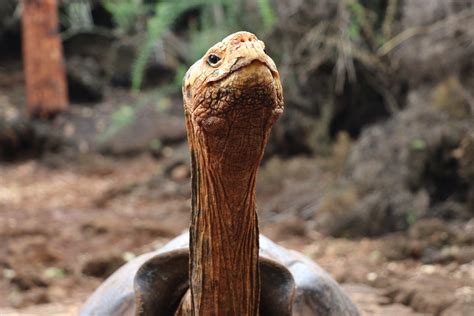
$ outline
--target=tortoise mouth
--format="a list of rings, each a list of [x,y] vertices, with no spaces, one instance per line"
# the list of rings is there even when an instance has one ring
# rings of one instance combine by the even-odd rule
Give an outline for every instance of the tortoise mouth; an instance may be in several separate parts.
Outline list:
[[[226,82],[229,78],[233,78],[243,75],[240,73],[244,70],[247,70],[246,73],[248,76],[250,73],[248,70],[249,66],[256,73],[260,72],[261,73],[268,72],[271,76],[274,82],[279,80],[279,75],[275,65],[269,59],[267,55],[265,58],[260,57],[256,57],[252,59],[248,58],[240,57],[236,57],[233,63],[230,67],[227,72],[223,72],[222,74],[215,77],[209,80],[209,84],[214,84],[220,82]],[[254,82],[248,82],[248,84],[252,84]]]
[[[274,65],[270,64],[270,63],[267,58],[263,59],[259,58],[251,59],[240,62],[236,62],[231,68],[230,74],[240,71],[249,67],[254,68],[264,69],[265,67],[271,74],[273,79],[276,80],[278,77],[278,73],[275,68],[274,70]]]
[[[258,86],[266,86],[270,85],[275,84],[275,74],[271,70],[266,63],[263,63],[259,60],[255,60],[242,65],[231,72],[229,79],[236,87],[240,87],[243,89],[248,88],[252,88]]]
[[[273,72],[271,68],[268,64],[256,59],[244,62],[232,67],[230,71],[224,76],[217,80],[210,81],[208,85],[209,89],[224,91],[230,90],[234,91],[237,95],[246,95],[251,98],[250,90],[260,90],[260,95],[264,90],[273,91],[277,88],[278,73]],[[241,98],[234,98],[233,101],[236,101]],[[258,98],[258,95],[253,96]],[[232,100],[227,100],[228,102]]]

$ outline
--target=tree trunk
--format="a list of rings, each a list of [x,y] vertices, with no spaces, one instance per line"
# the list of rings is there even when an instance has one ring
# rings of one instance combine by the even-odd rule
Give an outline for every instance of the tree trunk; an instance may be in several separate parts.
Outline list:
[[[32,116],[45,117],[50,117],[66,109],[68,104],[66,79],[61,40],[59,34],[59,29],[57,5],[57,0],[23,0],[22,26],[23,40],[23,49],[24,69],[26,84],[27,104],[29,112]]]

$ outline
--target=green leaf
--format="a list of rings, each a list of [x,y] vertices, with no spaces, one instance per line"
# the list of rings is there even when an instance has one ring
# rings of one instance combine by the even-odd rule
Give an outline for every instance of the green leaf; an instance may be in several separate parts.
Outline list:
[[[405,216],[406,221],[408,225],[412,225],[416,222],[418,218],[415,212],[413,211],[408,211]]]
[[[164,0],[157,3],[155,7],[155,15],[147,22],[147,35],[145,41],[133,66],[132,77],[132,90],[139,90],[142,84],[144,72],[149,59],[153,51],[153,48],[155,44],[171,26],[180,15],[189,10],[195,7],[209,5],[215,3],[220,3],[224,0],[176,0],[172,1],[168,0]]]
[[[267,32],[274,24],[276,20],[276,18],[274,12],[272,8],[269,0],[258,0],[258,2],[260,13],[262,19],[264,32]]]
[[[190,53],[185,58],[186,69],[193,62],[199,58],[208,50],[210,46],[217,42],[230,33],[244,29],[263,29],[262,33],[268,31],[275,23],[276,17],[271,6],[270,0],[258,0],[258,4],[260,19],[254,27],[248,25],[242,17],[242,1],[230,0],[161,0],[155,5],[153,17],[148,20],[146,37],[140,49],[137,57],[134,63],[131,76],[132,88],[135,91],[141,88],[146,67],[153,52],[154,46],[163,36],[183,13],[195,8],[202,8],[198,21],[194,27],[190,26]],[[177,76],[181,85],[181,77],[179,71]],[[219,14],[212,14],[215,12],[223,12],[223,17]]]
[[[350,39],[355,40],[359,39],[360,37],[360,29],[359,25],[354,22],[352,22],[349,26],[348,32],[349,36]]]
[[[51,268],[47,268],[43,273],[43,276],[46,278],[63,278],[66,274],[65,270],[61,268],[55,267],[49,267]]]
[[[136,255],[134,253],[130,252],[126,252],[122,254],[122,259],[126,262],[128,262],[134,259],[135,257],[136,259]]]
[[[413,139],[411,143],[411,147],[413,150],[420,151],[425,150],[427,145],[426,146],[426,142],[422,139]]]
[[[121,129],[132,122],[135,118],[135,111],[131,106],[127,105],[122,105],[119,109],[112,114],[110,120],[110,124],[103,134],[99,136],[99,141],[105,141],[114,135]]]

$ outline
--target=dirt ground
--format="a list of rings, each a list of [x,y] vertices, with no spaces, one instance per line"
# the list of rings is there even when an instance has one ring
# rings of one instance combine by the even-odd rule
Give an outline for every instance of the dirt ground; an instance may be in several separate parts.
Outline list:
[[[86,298],[113,271],[137,255],[159,247],[188,228],[190,212],[190,187],[187,148],[181,141],[161,149],[160,158],[153,157],[150,153],[130,156],[69,153],[47,154],[39,158],[0,164],[0,315],[74,315]],[[302,252],[312,258],[341,283],[365,315],[439,315],[443,316],[474,315],[474,218],[466,222],[450,223],[432,218],[418,221],[406,232],[394,233],[375,238],[333,238],[317,233],[314,212],[334,186],[337,174],[347,155],[347,148],[342,145],[340,157],[336,154],[327,161],[304,157],[294,157],[289,159],[269,158],[260,170],[257,188],[258,203],[261,232],[282,245]],[[72,105],[62,129],[79,131],[77,136],[86,139],[96,122],[84,118],[107,117],[125,98],[123,94],[113,92],[113,97],[96,106],[96,115],[92,116],[89,107]],[[7,114],[12,107],[22,108],[23,96],[21,75],[0,76],[0,110]],[[168,129],[155,131],[174,141],[185,134],[177,128],[178,135],[168,133]],[[161,120],[182,122],[180,109]],[[349,190],[338,203],[353,199]],[[325,205],[326,210],[333,210],[338,205]],[[73,128],[67,128],[70,122],[80,122]],[[149,117],[145,104],[143,116]],[[3,73],[10,73],[8,66]]]
[[[157,160],[146,154],[135,158],[114,159],[91,155],[68,161],[55,157],[0,165],[0,234],[2,242],[0,249],[0,267],[2,275],[0,282],[0,315],[73,315],[87,296],[115,269],[135,256],[160,246],[187,228],[190,202],[189,171],[184,163],[165,170],[163,159]],[[387,254],[397,237],[353,240],[325,237],[315,232],[290,209],[286,212],[275,212],[274,204],[281,204],[281,199],[291,200],[290,189],[312,186],[316,193],[320,185],[313,178],[325,178],[325,183],[330,183],[332,175],[318,168],[318,164],[307,158],[295,158],[289,161],[271,160],[263,167],[259,181],[259,203],[262,232],[281,244],[309,255],[343,284],[365,315],[469,315],[474,307],[474,265],[472,261],[461,264],[455,261],[430,265],[410,258],[398,260]],[[463,229],[474,231],[474,222],[470,221]],[[283,177],[276,177],[274,170],[276,166]]]

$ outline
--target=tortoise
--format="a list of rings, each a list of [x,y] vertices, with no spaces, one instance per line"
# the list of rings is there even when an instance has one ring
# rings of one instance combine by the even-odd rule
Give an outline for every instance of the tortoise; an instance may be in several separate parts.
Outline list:
[[[278,71],[273,61],[264,51],[264,43],[250,32],[238,32],[230,35],[214,46],[188,70],[183,81],[183,95],[187,134],[191,158],[192,211],[190,231],[175,238],[159,250],[142,255],[132,260],[111,275],[93,294],[81,309],[80,315],[298,315],[359,315],[358,309],[335,281],[313,261],[301,254],[281,247],[259,234],[255,199],[256,175],[272,125],[283,112],[283,95]]]

